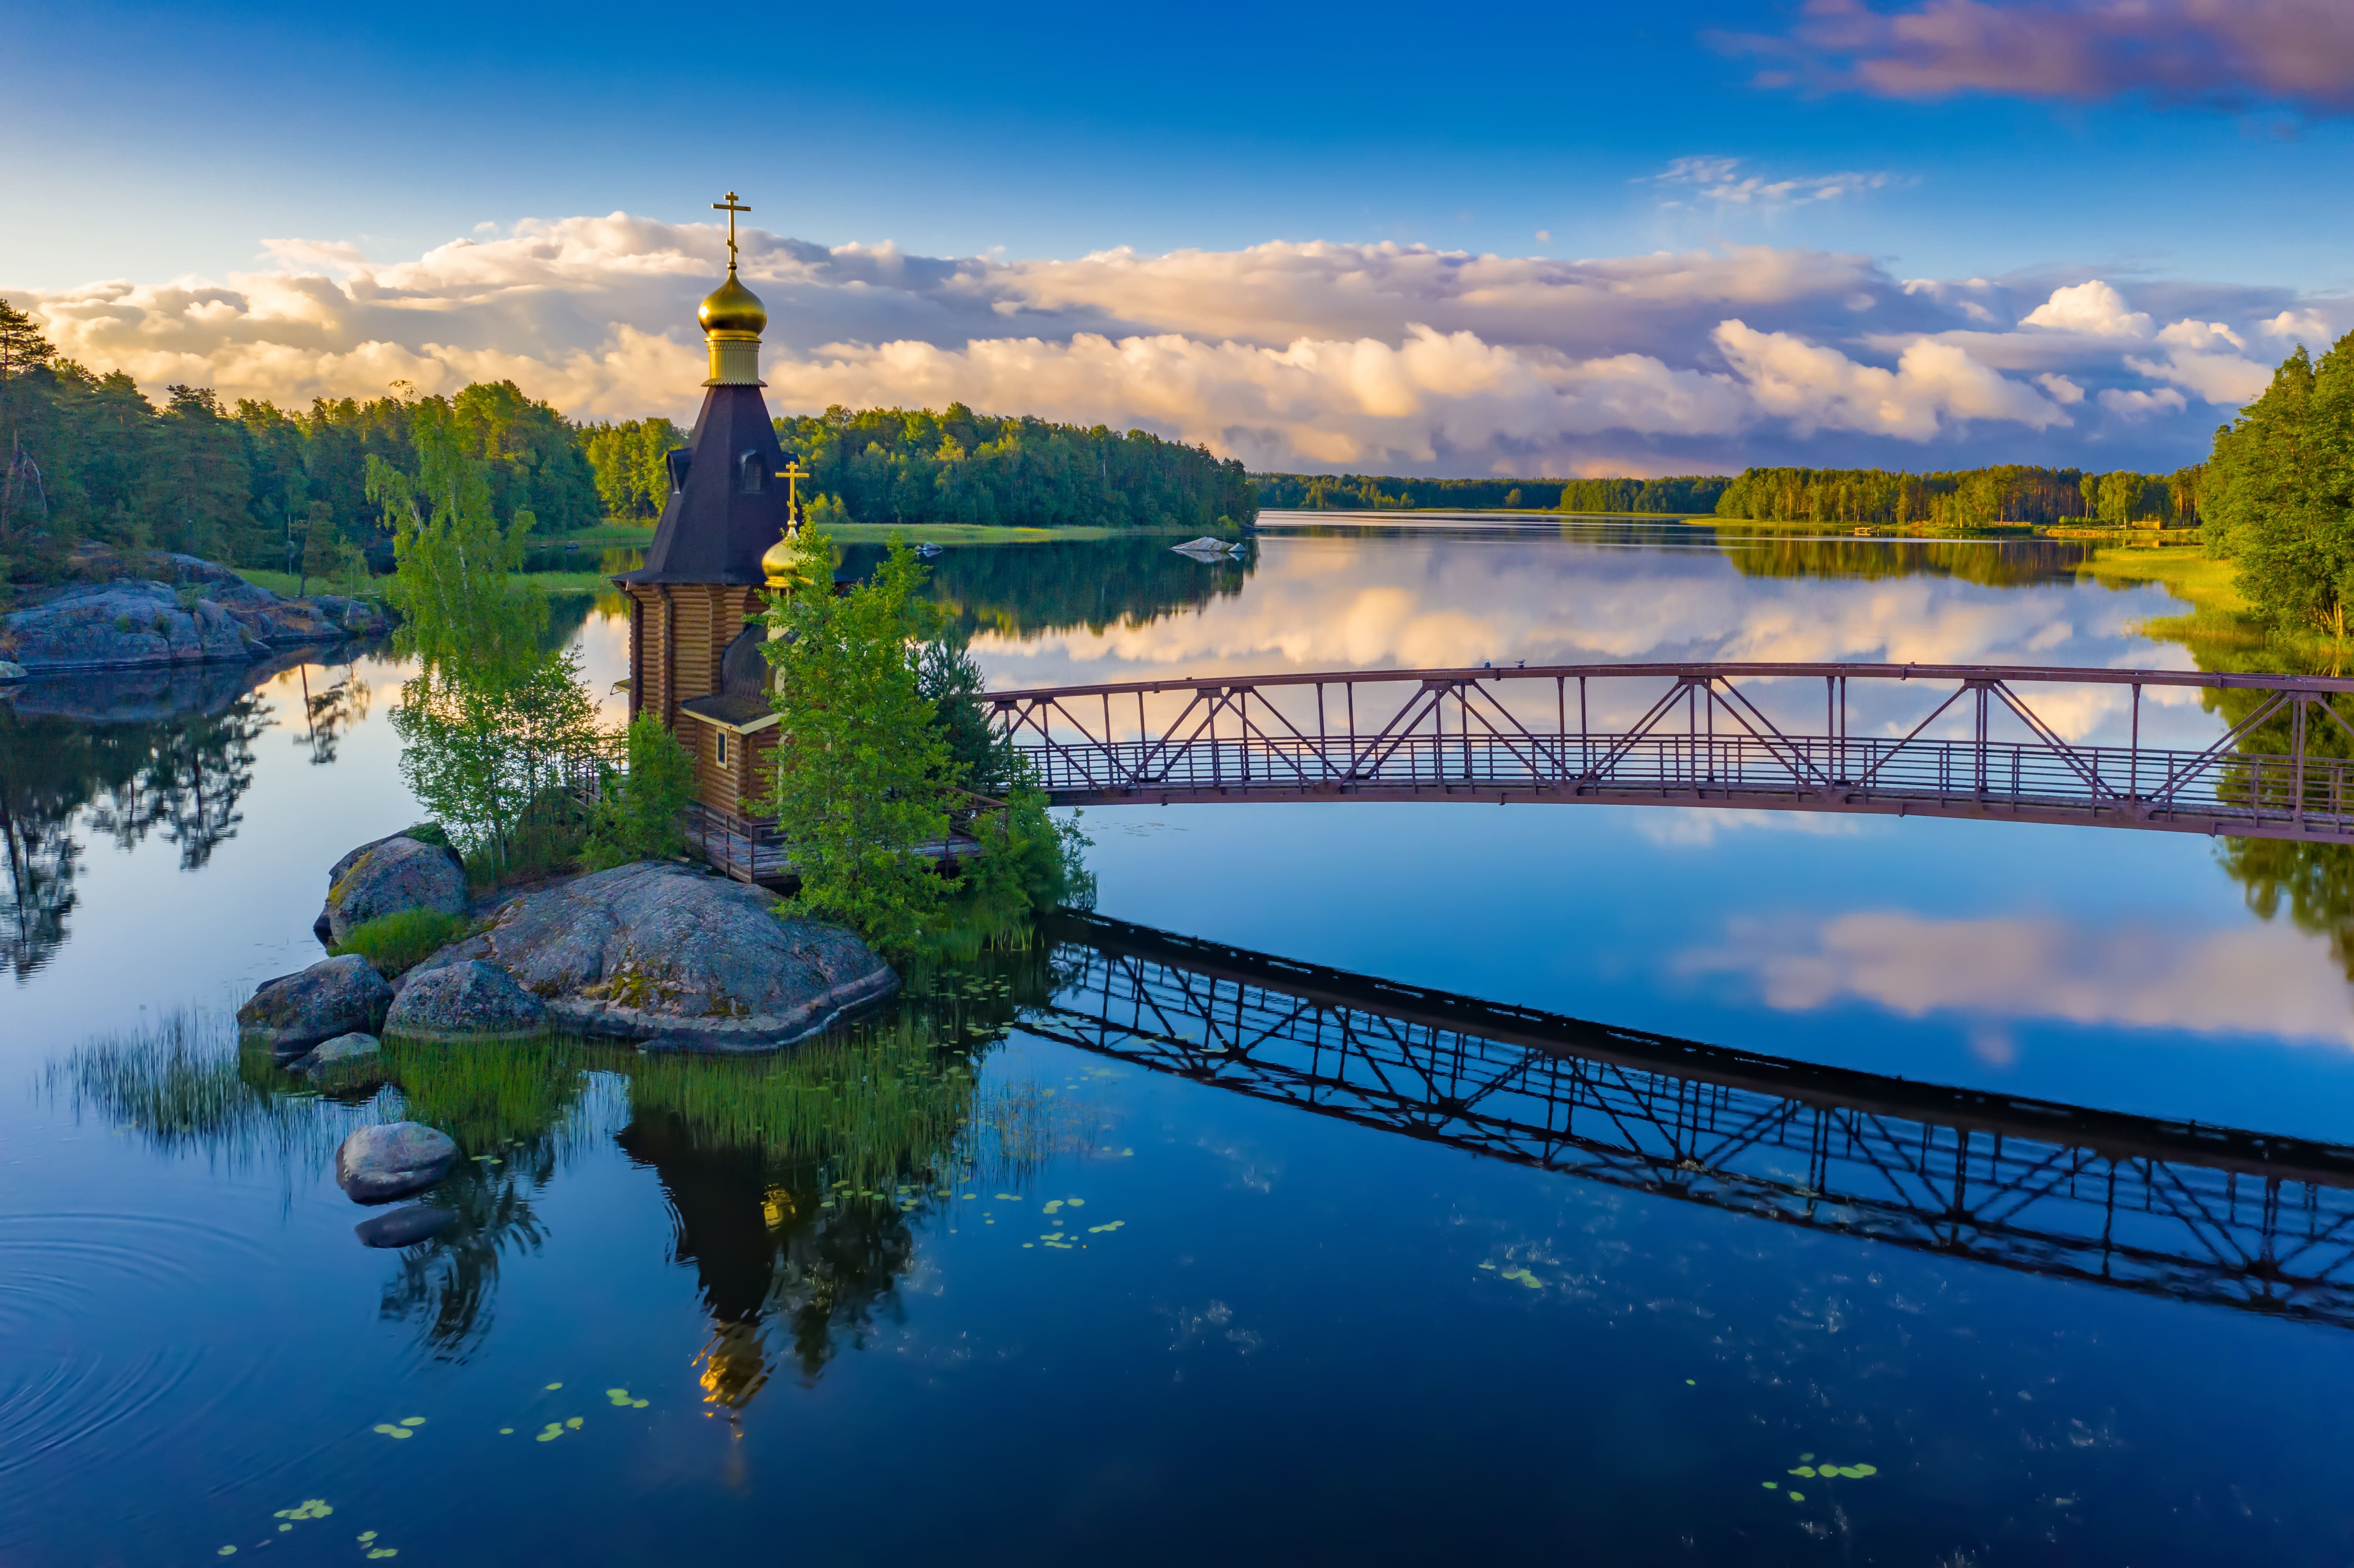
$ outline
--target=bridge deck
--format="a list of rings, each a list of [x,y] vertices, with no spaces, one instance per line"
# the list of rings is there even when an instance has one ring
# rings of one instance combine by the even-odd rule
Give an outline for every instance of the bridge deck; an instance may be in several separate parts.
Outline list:
[[[995,720],[1057,803],[1406,800],[1669,804],[1996,819],[2332,842],[2354,839],[2354,727],[2336,705],[2354,685],[2339,678],[1961,666],[1681,664],[1350,673],[1117,684],[992,694]],[[2220,736],[2193,745],[2145,743],[2145,690],[2184,688],[2239,694]],[[2045,713],[2086,707],[2071,687],[2095,689],[2094,708],[2125,721],[2126,744],[2070,739]],[[1851,687],[1866,682],[1882,711],[1860,730]],[[1817,683],[1820,701],[1794,702],[1794,685]]]

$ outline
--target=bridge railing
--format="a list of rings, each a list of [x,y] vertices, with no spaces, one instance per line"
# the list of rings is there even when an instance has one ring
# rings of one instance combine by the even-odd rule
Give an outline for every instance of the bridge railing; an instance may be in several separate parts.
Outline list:
[[[1058,801],[1310,798],[1604,800],[1730,803],[1800,810],[1979,814],[2315,839],[2354,838],[2354,727],[2332,703],[2354,686],[2337,678],[1969,667],[1698,664],[1342,673],[1076,687],[991,694],[997,721]],[[2173,744],[2146,742],[2144,692],[2154,687],[2243,690],[2236,720],[2186,726],[2179,701],[2148,716]],[[2086,729],[2082,700],[2021,694],[2036,687],[2108,687],[2097,705],[2122,711],[2125,745],[2073,738],[2046,714],[2071,707],[2070,729]],[[1850,686],[1859,679],[1900,700],[1857,704]],[[1820,682],[1821,704],[1793,702],[1793,682]]]

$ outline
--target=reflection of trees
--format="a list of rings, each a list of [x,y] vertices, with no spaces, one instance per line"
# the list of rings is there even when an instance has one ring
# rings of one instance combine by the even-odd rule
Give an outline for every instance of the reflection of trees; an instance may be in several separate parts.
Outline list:
[[[510,1250],[527,1255],[538,1253],[546,1234],[532,1207],[532,1197],[553,1178],[554,1159],[546,1146],[512,1152],[502,1166],[487,1173],[480,1163],[470,1161],[429,1194],[431,1203],[456,1213],[456,1223],[431,1240],[399,1251],[396,1275],[383,1287],[378,1311],[385,1320],[416,1320],[430,1351],[445,1359],[460,1358],[485,1337],[493,1322],[492,1309],[502,1257]]]
[[[1992,587],[2007,588],[2075,581],[2075,566],[2091,556],[2092,546],[2073,542],[2031,539],[1991,543],[1937,540],[1847,540],[1752,535],[1721,526],[1716,532],[1736,569],[1747,576],[1768,577],[1814,577],[1872,580],[1911,576],[1946,577]]]
[[[1137,626],[1240,592],[1256,564],[1256,552],[1241,560],[1204,563],[1175,553],[1166,536],[1031,545],[991,545],[949,550],[932,563],[931,595],[954,609],[960,629],[970,635],[985,629],[1010,637],[1084,625],[1097,631],[1124,621]],[[844,550],[844,574],[864,577],[883,556],[882,546],[851,546]]]
[[[236,1167],[275,1162],[308,1181],[325,1169],[355,1118],[419,1120],[450,1133],[465,1159],[424,1201],[456,1213],[449,1230],[399,1252],[380,1296],[383,1316],[415,1322],[434,1355],[464,1356],[488,1334],[504,1260],[538,1252],[546,1234],[534,1203],[573,1156],[604,1135],[660,1181],[677,1218],[673,1261],[694,1266],[713,1329],[701,1365],[707,1399],[733,1410],[755,1396],[780,1359],[814,1379],[843,1343],[857,1344],[896,1310],[896,1284],[915,1258],[919,1224],[944,1210],[943,1190],[960,1181],[1002,1185],[1034,1168],[1064,1135],[1055,1101],[1041,1092],[981,1086],[974,1063],[1023,1004],[1043,1000],[1052,981],[1043,945],[991,966],[918,978],[899,1004],[864,1023],[779,1055],[757,1058],[663,1054],[557,1039],[449,1047],[398,1044],[323,1084],[291,1077],[263,1052],[239,1052],[232,1021],[208,1015],[169,1018],[150,1032],[92,1041],[51,1069],[48,1087],[167,1153],[199,1151]]]
[[[2354,845],[2232,838],[2219,844],[2219,863],[2241,886],[2249,910],[2267,920],[2277,918],[2285,906],[2296,928],[2327,938],[2333,957],[2354,981]],[[2292,804],[2289,780],[2267,771],[2260,782],[2251,768],[2229,765],[2219,788],[2227,797],[2243,800],[2260,792],[2266,803],[2282,808]],[[2341,759],[2354,757],[2354,737],[2315,705],[2305,726],[2305,747],[2309,758]],[[2283,710],[2242,737],[2236,748],[2243,756],[2287,756],[2294,746],[2294,710]],[[2202,706],[2218,715],[2227,728],[2243,723],[2268,695],[2262,691],[2229,688],[2201,693]],[[2201,668],[2228,667],[2231,671],[2280,673],[2275,651],[2221,648],[2199,650]],[[2336,696],[2328,705],[2341,718],[2354,725],[2354,699]],[[2315,807],[2329,808],[2322,780],[2308,779]]]
[[[349,662],[331,683],[313,689],[307,662],[301,667],[305,721],[304,733],[295,738],[295,745],[307,750],[313,766],[327,765],[336,760],[338,746],[345,731],[366,720],[372,704],[373,690]]]
[[[6,885],[0,896],[0,966],[23,978],[41,967],[65,940],[82,849],[74,832],[79,826],[108,834],[127,850],[156,831],[179,848],[182,870],[198,869],[241,822],[240,800],[253,780],[253,740],[266,728],[271,710],[258,694],[245,693],[220,710],[121,723],[58,716],[26,718],[0,703],[0,839],[5,840]]]

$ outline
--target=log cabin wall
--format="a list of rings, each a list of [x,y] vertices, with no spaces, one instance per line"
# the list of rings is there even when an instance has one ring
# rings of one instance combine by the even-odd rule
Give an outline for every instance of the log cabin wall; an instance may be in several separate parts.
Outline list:
[[[773,735],[763,731],[754,736],[726,736],[726,760],[720,760],[719,729],[679,714],[679,705],[719,691],[725,650],[746,621],[764,609],[764,590],[757,586],[687,584],[629,585],[631,602],[631,712],[652,712],[676,735],[694,758],[697,799],[708,809],[737,815],[762,815],[767,789],[757,754],[761,738],[773,747]]]

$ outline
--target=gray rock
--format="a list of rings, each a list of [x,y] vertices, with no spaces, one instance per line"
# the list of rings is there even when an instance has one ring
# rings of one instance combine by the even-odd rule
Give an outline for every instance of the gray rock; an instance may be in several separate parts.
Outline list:
[[[220,661],[248,662],[259,649],[227,609],[201,597],[184,606],[173,587],[156,582],[122,581],[101,585],[71,587],[27,608],[0,617],[0,655],[33,672],[135,667]]]
[[[419,823],[379,839],[369,841],[347,852],[334,864],[327,875],[331,888],[369,851],[396,839],[411,839],[441,850],[460,870],[463,872],[463,861],[455,850],[424,836],[429,831],[439,834],[438,823]]]
[[[340,1186],[355,1202],[366,1203],[385,1202],[429,1188],[444,1178],[459,1160],[459,1148],[446,1134],[419,1122],[406,1121],[358,1128],[347,1136],[337,1150],[336,1177]]]
[[[354,1032],[367,1033],[378,1030],[393,997],[390,986],[363,957],[349,955],[323,960],[294,975],[266,980],[236,1015],[244,1041],[265,1045],[281,1056],[297,1054],[320,1043]]]
[[[24,666],[6,660],[0,660],[0,682],[14,681],[20,681],[27,678],[28,673]]]
[[[644,1041],[650,1047],[726,1051],[769,1050],[821,1032],[852,1011],[896,991],[899,978],[871,948],[841,927],[775,916],[769,896],[752,887],[673,863],[650,862],[615,868],[532,891],[503,906],[485,930],[424,960],[407,979],[414,987],[438,966],[474,961],[496,965],[542,998],[556,1025],[569,1031]]]
[[[503,969],[487,963],[465,961],[437,968],[429,972],[409,971],[386,1015],[386,1033],[424,1039],[451,1041],[523,1037],[544,1032],[547,1025],[547,1009],[540,998],[523,989]]]
[[[376,1248],[400,1248],[438,1236],[456,1224],[459,1216],[452,1210],[419,1203],[374,1216],[355,1225],[355,1234],[364,1245]]]
[[[339,944],[347,940],[353,929],[369,921],[406,910],[426,908],[454,916],[464,913],[467,904],[465,874],[443,848],[398,835],[365,848],[352,863],[334,877],[325,905],[332,939]]]
[[[290,1065],[292,1071],[313,1074],[374,1059],[380,1052],[380,1043],[376,1037],[366,1033],[355,1032],[342,1034],[320,1044]]]

